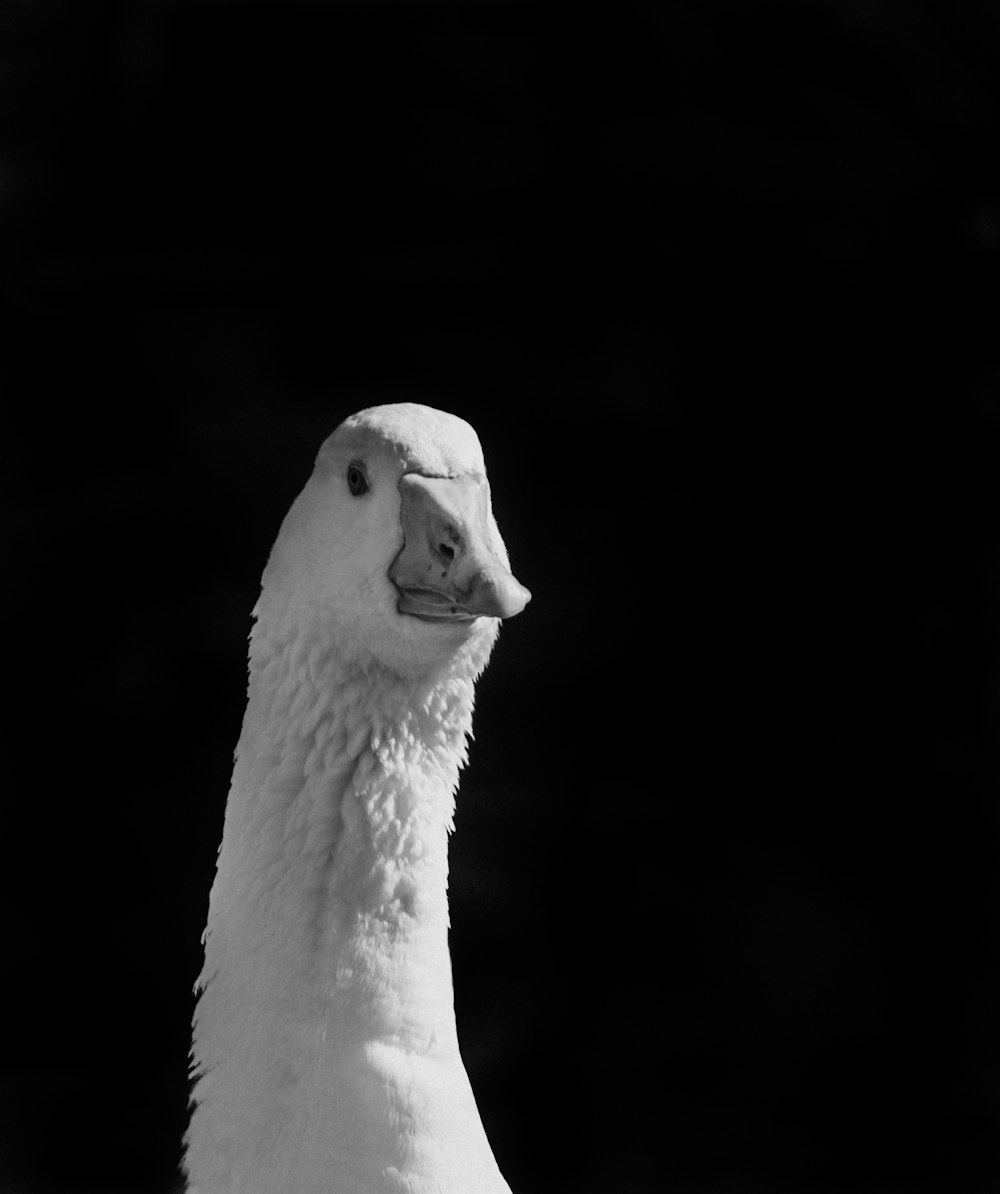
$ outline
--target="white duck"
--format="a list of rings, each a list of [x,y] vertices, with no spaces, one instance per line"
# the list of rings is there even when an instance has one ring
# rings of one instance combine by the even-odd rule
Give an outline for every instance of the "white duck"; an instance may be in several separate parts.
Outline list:
[[[185,1166],[192,1192],[219,1194],[510,1194],[487,1140],[458,1048],[448,943],[447,838],[473,710],[474,683],[487,662],[501,619],[520,612],[531,596],[514,578],[492,513],[481,448],[473,428],[456,417],[419,405],[401,404],[371,408],[347,419],[322,446],[312,476],[286,517],[266,568],[251,638],[249,699],[236,759],[209,913],[192,1051],[195,1107],[186,1139]]]

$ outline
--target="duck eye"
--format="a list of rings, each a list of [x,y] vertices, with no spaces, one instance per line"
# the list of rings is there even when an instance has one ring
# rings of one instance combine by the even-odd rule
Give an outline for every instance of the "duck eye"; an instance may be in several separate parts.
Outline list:
[[[369,484],[364,469],[360,464],[354,463],[348,466],[347,475],[347,480],[350,493],[354,496],[361,496],[369,490]]]

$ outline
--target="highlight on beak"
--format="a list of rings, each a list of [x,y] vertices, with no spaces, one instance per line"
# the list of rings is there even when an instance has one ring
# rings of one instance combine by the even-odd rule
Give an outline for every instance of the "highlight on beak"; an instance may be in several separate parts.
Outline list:
[[[484,477],[475,473],[460,477],[431,477],[409,472],[399,480],[404,545],[389,568],[389,576],[399,592],[398,611],[429,621],[469,621],[481,615],[507,619],[522,611],[532,596],[510,572],[490,528],[488,491]]]

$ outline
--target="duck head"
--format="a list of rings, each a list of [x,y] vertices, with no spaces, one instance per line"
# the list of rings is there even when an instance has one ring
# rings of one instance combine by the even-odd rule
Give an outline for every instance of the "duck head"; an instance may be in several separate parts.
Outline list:
[[[531,595],[515,578],[493,514],[481,446],[473,428],[461,418],[424,406],[406,403],[369,408],[346,419],[322,445],[312,477],[286,517],[264,576],[264,601],[270,594],[287,614],[314,621],[335,635],[342,649],[406,672],[432,665],[466,648],[488,653],[502,620],[522,611]]]

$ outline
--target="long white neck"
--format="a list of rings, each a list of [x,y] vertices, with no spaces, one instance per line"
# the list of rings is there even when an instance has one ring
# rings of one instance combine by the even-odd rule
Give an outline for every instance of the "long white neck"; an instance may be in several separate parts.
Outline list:
[[[424,1194],[507,1194],[492,1157],[458,1052],[448,947],[447,848],[457,780],[471,723],[474,673],[403,680],[371,662],[346,661],[336,644],[288,621],[261,617],[252,636],[249,701],[238,751],[206,932],[206,955],[194,1033],[195,1108],[188,1136],[187,1170],[197,1194]]]

